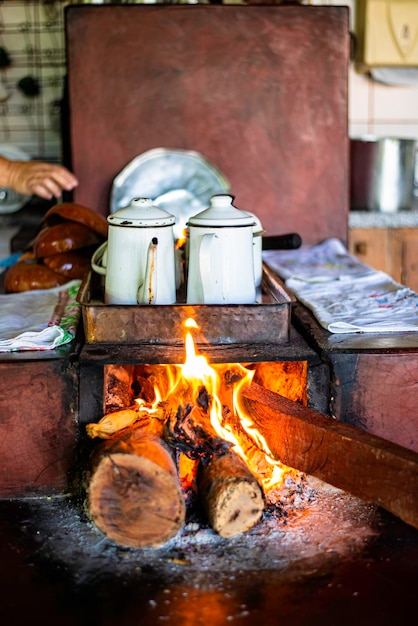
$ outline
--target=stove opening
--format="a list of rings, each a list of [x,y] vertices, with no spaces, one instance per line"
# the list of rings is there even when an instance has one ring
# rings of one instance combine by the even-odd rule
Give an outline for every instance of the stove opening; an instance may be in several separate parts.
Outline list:
[[[274,515],[284,514],[281,505],[284,496],[289,504],[289,494],[300,494],[307,487],[303,473],[281,464],[271,451],[260,429],[255,426],[244,391],[254,383],[304,406],[307,406],[307,361],[240,363],[211,363],[196,347],[193,335],[197,330],[194,320],[187,320],[185,331],[185,360],[179,364],[113,364],[104,366],[104,415],[98,422],[87,424],[86,433],[94,442],[88,488],[88,508],[93,521],[107,536],[120,545],[132,547],[157,546],[172,538],[186,522],[207,524],[222,537],[228,538],[249,530],[261,520],[268,510]]]

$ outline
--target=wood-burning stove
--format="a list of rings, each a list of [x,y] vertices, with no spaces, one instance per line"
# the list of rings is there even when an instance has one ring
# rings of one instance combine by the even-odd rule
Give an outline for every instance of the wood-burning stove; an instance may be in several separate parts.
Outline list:
[[[78,468],[84,449],[86,423],[99,419],[104,410],[106,369],[115,364],[181,363],[184,347],[160,344],[85,344],[82,327],[78,342],[50,355],[10,355],[0,360],[3,453],[0,479],[0,518],[2,589],[6,591],[0,610],[20,624],[33,616],[33,606],[43,607],[41,618],[45,624],[94,622],[100,624],[140,622],[145,626],[168,620],[173,624],[277,623],[278,618],[296,623],[350,624],[377,621],[383,625],[409,618],[415,607],[414,585],[417,551],[416,530],[402,521],[328,486],[305,515],[310,491],[292,494],[296,517],[267,518],[265,528],[235,540],[219,539],[190,522],[178,543],[169,543],[159,550],[125,550],[106,540],[91,524],[68,492],[68,472]],[[228,176],[240,207],[258,214],[269,234],[298,230],[307,244],[332,236],[347,241],[348,185],[347,90],[349,40],[348,7],[166,5],[97,6],[67,7],[67,35],[72,165],[80,181],[74,199],[106,215],[111,180],[135,155],[158,146],[199,150]],[[308,406],[324,413],[333,425],[345,422],[416,451],[417,441],[417,395],[418,345],[412,336],[331,337],[300,304],[294,302],[288,340],[278,344],[204,346],[212,362],[277,362],[306,364]]]

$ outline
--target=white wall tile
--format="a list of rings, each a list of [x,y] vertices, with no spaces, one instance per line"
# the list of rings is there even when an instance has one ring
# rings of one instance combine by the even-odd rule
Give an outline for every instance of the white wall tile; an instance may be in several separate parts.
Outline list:
[[[409,139],[418,139],[418,119],[415,123],[407,124],[403,124],[394,122],[390,123],[386,122],[382,123],[375,122],[370,124],[370,132],[378,137],[393,137]]]
[[[418,84],[413,86],[391,86],[380,83],[372,79],[367,75],[363,75],[355,72],[354,66],[350,63],[349,74],[349,132],[351,137],[363,134],[375,134],[379,136],[393,136],[409,138],[418,138]],[[350,28],[354,31],[354,23],[356,4],[355,0],[349,0],[345,3],[338,0],[316,0],[314,4],[324,4],[345,5],[350,7]]]
[[[358,138],[363,136],[366,135],[372,134],[372,129],[371,129],[369,124],[367,123],[354,123],[350,122],[349,125],[349,137],[352,138]]]
[[[385,121],[394,120],[398,121],[407,120],[418,120],[418,86],[388,86],[374,82],[371,91],[371,97],[373,105],[373,117],[375,121]]]
[[[350,66],[349,71],[349,119],[353,122],[357,123],[367,121],[369,117],[370,109],[370,82],[368,78],[355,72],[352,66]]]

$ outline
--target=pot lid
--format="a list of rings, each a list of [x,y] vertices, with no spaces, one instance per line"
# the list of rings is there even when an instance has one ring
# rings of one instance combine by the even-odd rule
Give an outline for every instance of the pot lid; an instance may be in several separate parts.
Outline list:
[[[106,218],[109,225],[140,227],[155,227],[173,225],[175,222],[175,217],[163,209],[155,205],[152,199],[148,198],[133,198],[129,205],[120,209]]]
[[[228,194],[218,194],[212,196],[210,200],[210,207],[190,218],[189,225],[196,226],[225,227],[230,226],[234,227],[241,226],[255,226],[254,216],[237,208],[232,203],[235,197]]]

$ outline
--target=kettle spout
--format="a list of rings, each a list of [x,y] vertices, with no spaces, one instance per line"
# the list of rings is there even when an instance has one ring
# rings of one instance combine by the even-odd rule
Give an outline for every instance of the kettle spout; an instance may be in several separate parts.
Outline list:
[[[148,247],[146,269],[143,283],[139,287],[137,297],[138,304],[154,304],[156,297],[156,286],[157,282],[156,280],[157,266],[156,261],[157,255],[158,239],[157,237],[153,237]]]

